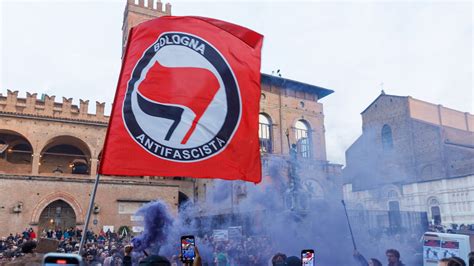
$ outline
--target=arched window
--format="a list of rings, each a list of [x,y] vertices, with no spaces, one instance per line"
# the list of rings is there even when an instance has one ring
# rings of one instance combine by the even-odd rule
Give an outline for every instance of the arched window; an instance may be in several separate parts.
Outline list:
[[[432,206],[437,206],[439,205],[439,201],[435,198],[431,198],[429,201],[429,205]]]
[[[441,216],[441,212],[440,205],[439,201],[435,198],[432,198],[428,200],[429,210],[431,213],[431,219],[434,225],[440,225],[442,221]]]
[[[41,173],[50,173],[61,174],[61,173],[85,175],[89,174],[90,165],[89,164],[91,156],[90,155],[90,151],[86,143],[76,137],[70,136],[59,136],[50,140],[41,151],[40,156],[41,157],[39,171]]]
[[[388,198],[391,199],[397,199],[398,197],[398,193],[394,190],[390,190],[388,193]]]
[[[384,125],[382,129],[382,140],[383,148],[384,150],[388,150],[393,148],[393,144],[392,131],[389,125]]]
[[[24,174],[31,173],[31,165],[33,150],[31,145],[29,141],[24,136],[19,133],[14,131],[4,130],[0,129],[0,165],[2,165],[0,168],[0,172],[5,173],[9,173]]]
[[[271,126],[271,122],[270,118],[266,115],[264,114],[260,114],[259,117],[259,131],[260,149],[262,153],[272,153],[272,149]]]
[[[295,125],[295,134],[297,145],[298,153],[304,158],[309,158],[311,155],[310,151],[311,149],[311,141],[309,131],[310,129],[307,122],[303,120],[298,120]]]

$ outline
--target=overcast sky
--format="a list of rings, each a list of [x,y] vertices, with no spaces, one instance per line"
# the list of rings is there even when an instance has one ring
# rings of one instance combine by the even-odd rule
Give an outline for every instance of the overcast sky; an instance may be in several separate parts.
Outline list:
[[[344,151],[361,134],[361,121],[360,112],[379,95],[382,81],[386,93],[413,97],[467,112],[473,113],[473,83],[472,79],[473,61],[473,5],[471,1],[457,2],[385,2],[359,2],[314,1],[310,2],[282,1],[241,2],[219,1],[209,2],[172,0],[172,15],[196,15],[217,18],[245,26],[260,32],[265,36],[263,52],[262,72],[269,73],[273,70],[280,69],[284,77],[334,90],[336,92],[320,101],[324,104],[328,160],[344,164]],[[21,97],[25,97],[26,91],[56,95],[56,100],[61,101],[63,96],[74,98],[74,103],[78,104],[80,98],[90,100],[90,112],[95,111],[95,100],[108,102],[108,112],[114,94],[121,62],[121,30],[125,1],[18,1],[0,0],[1,19],[0,34],[0,93],[6,94],[6,89],[19,90]]]

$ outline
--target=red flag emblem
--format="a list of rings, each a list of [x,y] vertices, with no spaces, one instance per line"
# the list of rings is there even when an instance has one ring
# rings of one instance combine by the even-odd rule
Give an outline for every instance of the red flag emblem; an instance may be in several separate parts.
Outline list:
[[[263,37],[259,34],[245,28],[225,22],[206,18],[192,17],[175,17],[167,16],[143,23],[132,29],[124,58],[101,163],[100,173],[108,175],[129,175],[180,176],[233,179],[260,182],[261,178],[258,132],[258,121],[260,90],[260,54]]]

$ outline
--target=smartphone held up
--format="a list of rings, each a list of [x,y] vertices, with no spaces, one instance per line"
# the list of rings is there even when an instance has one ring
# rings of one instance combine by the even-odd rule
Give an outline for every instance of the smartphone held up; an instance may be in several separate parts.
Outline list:
[[[315,254],[313,249],[306,249],[301,251],[301,257],[302,265],[305,266],[314,266],[315,264]]]
[[[196,255],[195,250],[195,237],[191,235],[181,236],[181,261],[185,263],[194,261]]]
[[[85,265],[83,262],[82,257],[76,254],[54,253],[48,253],[44,256],[43,260],[43,264],[41,265],[50,266],[60,265],[63,266],[81,266]]]

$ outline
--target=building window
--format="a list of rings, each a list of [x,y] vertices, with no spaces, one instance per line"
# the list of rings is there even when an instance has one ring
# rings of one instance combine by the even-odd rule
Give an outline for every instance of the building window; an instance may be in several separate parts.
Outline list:
[[[401,227],[401,223],[400,206],[399,201],[394,200],[388,202],[389,208],[389,224],[390,228],[398,229]]]
[[[259,131],[260,151],[263,153],[272,153],[272,149],[271,126],[271,122],[270,118],[266,115],[264,114],[260,114],[259,117]]]
[[[311,155],[310,149],[311,147],[311,141],[309,133],[309,127],[307,122],[303,120],[300,120],[296,122],[295,127],[295,135],[298,153],[304,158],[309,158]]]
[[[398,197],[398,193],[394,190],[390,190],[388,193],[388,198],[391,199],[397,199]]]
[[[440,225],[442,221],[441,216],[440,204],[438,200],[435,198],[431,198],[428,202],[429,207],[431,214],[431,219],[433,224],[436,225]]]
[[[388,150],[393,148],[393,144],[392,131],[389,125],[384,125],[382,129],[382,140],[383,148],[384,150]]]

